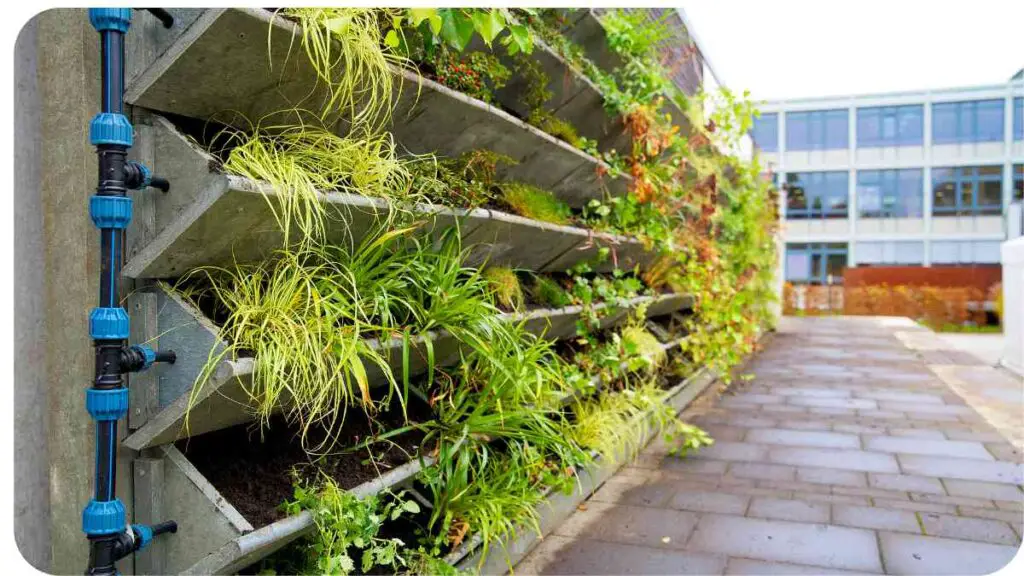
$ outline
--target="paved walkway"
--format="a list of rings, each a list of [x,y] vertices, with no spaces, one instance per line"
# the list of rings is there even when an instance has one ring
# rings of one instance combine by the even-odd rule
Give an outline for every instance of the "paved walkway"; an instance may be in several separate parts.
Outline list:
[[[707,428],[717,443],[686,460],[665,455],[665,447],[657,442],[607,483],[515,569],[517,574],[822,574],[830,573],[989,574],[1008,564],[1019,548],[1024,517],[1024,472],[1019,451],[996,428],[1019,433],[1021,382],[984,365],[970,355],[945,349],[938,337],[902,318],[786,318],[765,351],[749,366],[757,376],[750,384],[735,384],[722,398],[708,400],[691,420]],[[968,404],[972,396],[991,406],[984,379],[997,377],[1008,408],[977,410]],[[965,385],[951,385],[939,375]]]

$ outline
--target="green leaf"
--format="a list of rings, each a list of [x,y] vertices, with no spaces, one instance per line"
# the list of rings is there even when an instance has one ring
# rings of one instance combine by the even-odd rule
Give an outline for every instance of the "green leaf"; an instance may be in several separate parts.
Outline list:
[[[384,41],[385,45],[394,48],[399,46],[400,41],[397,32],[393,29],[388,31],[385,37]]]
[[[410,513],[415,514],[420,512],[420,508],[416,501],[406,501],[402,502],[402,509]]]
[[[472,21],[463,11],[456,9],[451,9],[443,12],[442,17],[441,37],[446,42],[454,49],[459,52],[463,51],[471,39],[474,32],[474,25]]]
[[[495,9],[476,10],[471,16],[473,22],[476,30],[481,36],[489,47],[493,41],[505,28],[505,21],[499,10]]]
[[[408,19],[412,27],[418,27],[423,21],[427,21],[432,33],[436,35],[440,33],[442,25],[442,20],[437,9],[431,8],[410,8],[408,11]]]
[[[513,25],[509,27],[510,32],[509,36],[514,44],[518,49],[527,54],[532,53],[533,47],[533,39],[529,29],[522,25]]]
[[[340,16],[324,21],[324,27],[331,32],[339,36],[345,35],[351,23],[351,16]]]

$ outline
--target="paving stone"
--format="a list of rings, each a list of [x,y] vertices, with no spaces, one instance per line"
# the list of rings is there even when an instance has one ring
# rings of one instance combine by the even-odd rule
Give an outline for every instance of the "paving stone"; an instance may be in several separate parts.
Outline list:
[[[733,406],[739,404],[780,404],[784,402],[785,398],[781,396],[762,394],[738,394],[733,396],[723,396],[719,401],[719,406]]]
[[[832,423],[825,420],[802,420],[790,419],[788,420],[781,420],[778,424],[778,428],[797,430],[807,430],[830,431],[832,427]]]
[[[832,494],[856,496],[864,496],[874,498],[881,498],[897,500],[910,500],[909,495],[904,492],[894,491],[875,488],[852,487],[840,486],[832,486]]]
[[[974,541],[1013,545],[1018,543],[1017,536],[1008,523],[989,519],[970,518],[930,513],[921,513],[921,517],[927,535]]]
[[[661,469],[696,474],[719,475],[724,474],[728,466],[728,462],[719,460],[710,460],[691,458],[682,458],[670,456],[661,461]]]
[[[703,448],[693,456],[693,458],[713,460],[736,461],[761,461],[766,460],[768,452],[768,446],[747,443],[727,442],[717,442],[710,446]]]
[[[604,483],[593,495],[592,500],[609,503],[619,502],[625,493],[633,489],[646,483],[646,479],[640,478],[613,476]]]
[[[902,420],[906,419],[906,415],[901,412],[882,410],[857,410],[858,416],[869,419],[880,420]]]
[[[729,468],[729,475],[742,478],[767,479],[781,481],[792,481],[795,477],[796,471],[794,467],[769,464],[757,463],[732,463]]]
[[[926,512],[952,514],[956,514],[956,507],[948,504],[939,504],[909,500],[898,500],[879,498],[873,498],[873,505],[879,508],[890,508],[915,511],[918,512]]]
[[[708,424],[701,427],[716,441],[742,441],[747,431],[747,428],[720,424]]]
[[[529,558],[515,568],[518,574],[586,575],[601,574],[718,574],[725,569],[726,557],[696,553],[582,539],[573,539],[557,536],[547,536]]]
[[[999,461],[987,462],[978,460],[958,458],[946,458],[934,456],[908,455],[901,454],[897,456],[904,473],[947,478],[973,480],[1012,484],[1021,484],[1024,480],[1024,475],[1021,465]]]
[[[886,432],[886,427],[882,424],[864,424],[842,423],[838,423],[833,425],[832,429],[836,432],[856,434],[874,435],[885,434]]]
[[[870,399],[878,401],[887,401],[917,403],[942,404],[944,403],[941,395],[898,391],[876,390],[855,393],[855,397]]]
[[[677,510],[684,510],[698,512],[714,512],[718,513],[744,515],[750,500],[748,496],[716,492],[682,491],[675,494],[666,505]]]
[[[760,410],[764,413],[777,413],[784,414],[805,413],[809,412],[807,407],[782,404],[779,405],[762,405]]]
[[[848,398],[851,394],[850,390],[840,390],[829,388],[815,388],[793,387],[779,387],[772,389],[773,393],[780,396],[793,396],[806,397],[829,398]]]
[[[797,468],[796,477],[798,481],[818,484],[848,486],[853,487],[867,487],[867,475],[863,472],[843,470],[839,470],[827,468]]]
[[[777,424],[777,420],[769,417],[748,415],[736,415],[727,418],[721,423],[733,426],[753,428],[772,427]]]
[[[816,503],[799,500],[764,497],[756,497],[751,500],[746,516],[798,522],[809,522],[828,523],[830,515],[829,505],[824,503]]]
[[[990,442],[985,444],[986,449],[998,460],[1017,463],[1021,463],[1024,459],[1020,450],[1007,443],[997,442]]]
[[[825,447],[840,448],[860,448],[859,438],[855,435],[830,432],[823,432],[799,430],[791,430],[774,428],[772,429],[753,429],[748,432],[746,438],[747,442],[793,446]]]
[[[809,413],[817,415],[840,416],[846,416],[853,417],[857,414],[855,409],[831,407],[812,407],[808,409]]]
[[[633,487],[622,492],[618,501],[619,503],[636,506],[649,507],[663,507],[665,503],[670,499],[675,492],[681,488],[678,483],[674,483],[662,481],[661,481]]]
[[[1004,521],[1008,523],[1012,526],[1019,529],[1024,522],[1024,513],[1005,510],[996,510],[985,508],[976,508],[965,506],[958,506],[957,510],[961,516],[969,517],[986,518]]]
[[[819,524],[810,524],[706,514],[702,516],[687,545],[688,550],[701,551],[750,558],[843,569],[882,572],[875,535],[870,531]]]
[[[887,572],[901,574],[941,575],[988,574],[994,573],[1008,564],[1016,554],[1017,547],[916,535],[882,532],[878,535]]]
[[[582,512],[574,513],[573,517],[557,530],[558,535],[647,546],[653,548],[682,548],[696,523],[699,515],[677,510],[618,505],[591,509],[588,503],[588,509]],[[667,537],[670,539],[667,543],[662,540]]]
[[[981,443],[973,442],[942,440],[932,440],[917,438],[903,438],[887,436],[876,436],[865,439],[865,449],[871,451],[894,453],[944,456],[994,461],[994,457],[987,451]]]
[[[797,396],[788,398],[788,404],[798,406],[838,408],[857,409],[873,410],[878,409],[878,404],[873,400],[850,398],[826,398],[804,397]]]
[[[886,508],[832,504],[832,523],[840,525],[878,530],[900,531],[920,534],[920,528],[916,514],[912,511],[886,509]]]
[[[806,493],[831,494],[831,487],[827,485],[802,482],[778,482],[770,480],[760,480],[757,484],[758,487],[779,490],[789,490],[797,494]]]
[[[961,505],[992,508],[996,508],[995,504],[992,500],[933,494],[926,494],[911,492],[910,495],[911,500],[956,506]]]
[[[969,407],[965,406],[958,406],[942,404],[928,404],[916,402],[900,402],[882,401],[878,403],[880,409],[919,414],[937,414],[958,416],[964,414],[974,414],[973,410]]]
[[[943,480],[947,491],[950,495],[993,500],[1002,500],[1014,502],[1021,502],[1024,498],[1024,493],[1017,486],[993,483],[951,479]]]
[[[868,480],[871,486],[879,489],[903,492],[912,492],[942,494],[946,493],[941,482],[937,479],[923,476],[906,475],[896,474],[873,474],[868,474]]]
[[[798,466],[819,467],[874,472],[898,472],[899,468],[894,457],[889,454],[872,453],[859,450],[851,450],[785,447],[787,448],[774,448],[769,452],[768,457],[771,462]]]
[[[861,505],[866,506],[872,504],[868,497],[862,496],[835,494],[826,494],[810,492],[800,492],[794,492],[794,499],[798,499],[819,502],[824,502],[842,504]]]
[[[941,431],[936,429],[895,428],[888,428],[888,434],[897,437],[906,437],[923,438],[937,440],[942,440],[947,439],[946,435]]]
[[[852,571],[830,569],[825,569],[821,567],[775,562],[758,561],[740,558],[729,558],[724,574],[731,575],[758,576],[775,575],[809,575],[818,576],[827,575],[860,574]]]
[[[1024,502],[1020,501],[1010,501],[996,500],[995,503],[998,508],[1006,510],[1010,510],[1020,512],[1024,512]]]
[[[961,422],[956,415],[935,413],[926,413],[909,411],[905,413],[908,420],[926,423],[926,427],[934,427],[936,422]]]

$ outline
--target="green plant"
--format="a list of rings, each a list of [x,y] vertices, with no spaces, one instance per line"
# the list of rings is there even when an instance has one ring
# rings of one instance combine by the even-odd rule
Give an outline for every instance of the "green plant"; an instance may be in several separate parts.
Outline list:
[[[622,329],[621,334],[622,341],[628,358],[636,358],[640,359],[651,368],[657,367],[664,364],[667,359],[667,355],[661,344],[655,336],[638,324],[633,324]]]
[[[511,166],[517,164],[513,158],[484,149],[477,149],[466,152],[454,159],[444,159],[426,158],[414,163],[412,169],[414,176],[412,187],[422,192],[427,199],[438,203],[467,208],[474,208],[493,202],[499,195],[497,175],[499,165]]]
[[[421,51],[429,57],[441,46],[446,46],[458,52],[464,51],[476,33],[488,47],[498,38],[510,55],[533,52],[533,37],[528,28],[515,22],[509,10],[497,8],[406,8],[405,23],[419,32],[419,42],[414,45],[406,44],[403,34],[394,36],[392,43],[396,46],[406,45],[406,51]]]
[[[545,110],[533,111],[527,119],[527,122],[544,131],[551,135],[556,137],[579,149],[583,148],[585,141],[579,136],[575,127],[567,121],[557,117]]]
[[[404,514],[417,514],[420,506],[414,501],[405,498],[403,492],[396,495],[371,495],[362,499],[339,488],[332,479],[326,478],[319,488],[295,484],[294,499],[283,504],[286,514],[293,515],[306,510],[311,511],[317,531],[305,545],[307,555],[303,573],[346,575],[356,571],[366,573],[373,567],[387,567],[398,570],[407,564],[400,550],[406,546],[401,539],[379,537],[380,530],[386,521],[394,521]],[[353,550],[361,551],[359,567],[351,555]]]
[[[507,182],[500,185],[501,191],[501,201],[505,204],[515,213],[528,218],[561,225],[568,225],[571,221],[571,208],[550,192],[525,183],[517,182]]]
[[[476,52],[460,57],[442,48],[432,61],[437,77],[438,82],[475,98],[489,103],[493,102],[493,92],[504,87],[511,75],[511,71],[506,67],[492,54]]]
[[[386,47],[385,33],[379,22],[393,20],[399,13],[390,9],[352,8],[283,8],[278,13],[300,22],[302,30],[302,44],[318,78],[327,88],[328,95],[321,107],[320,118],[325,119],[341,114],[351,124],[353,131],[375,132],[390,119],[395,91],[395,77],[390,66],[404,67],[408,65],[408,59]]]
[[[484,269],[483,277],[487,282],[496,303],[503,308],[515,310],[520,308],[523,304],[524,297],[522,289],[516,273],[512,268],[492,266]]]
[[[555,281],[545,276],[535,275],[533,283],[529,290],[535,301],[542,305],[552,308],[560,308],[568,306],[572,304],[572,299],[568,292],[560,285]]]

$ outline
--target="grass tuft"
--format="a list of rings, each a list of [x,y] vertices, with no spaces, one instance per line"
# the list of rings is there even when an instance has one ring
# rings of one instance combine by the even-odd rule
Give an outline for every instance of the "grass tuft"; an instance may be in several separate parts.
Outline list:
[[[524,300],[523,290],[515,271],[511,268],[491,266],[485,269],[482,273],[490,288],[496,303],[506,309],[517,310],[522,307]]]
[[[554,280],[545,276],[535,275],[533,284],[529,290],[534,300],[544,306],[552,308],[563,308],[572,304],[572,298],[568,292]]]

